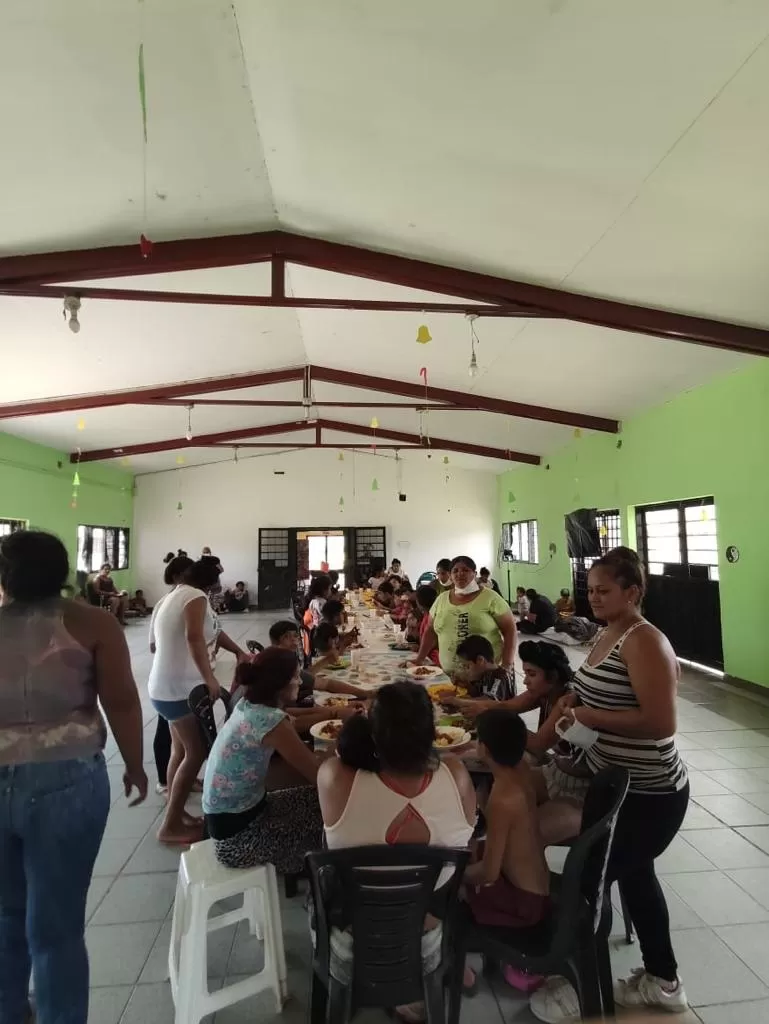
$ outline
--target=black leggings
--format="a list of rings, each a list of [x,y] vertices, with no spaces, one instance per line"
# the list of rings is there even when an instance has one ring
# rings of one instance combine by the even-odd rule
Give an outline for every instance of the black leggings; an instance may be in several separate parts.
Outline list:
[[[636,930],[645,968],[649,974],[671,982],[677,979],[677,964],[672,948],[668,910],[663,892],[655,873],[654,860],[664,852],[679,830],[685,815],[689,799],[689,784],[676,793],[652,794],[628,794],[618,817],[608,872],[609,881],[617,881]]]
[[[167,720],[158,714],[157,724],[153,744],[153,750],[159,785],[167,786],[167,772],[171,754],[172,745],[170,728]]]

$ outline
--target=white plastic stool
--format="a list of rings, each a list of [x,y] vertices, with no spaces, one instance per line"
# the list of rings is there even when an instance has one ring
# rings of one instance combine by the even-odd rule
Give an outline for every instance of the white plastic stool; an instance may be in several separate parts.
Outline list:
[[[228,869],[216,860],[212,841],[208,840],[194,845],[182,855],[178,877],[169,953],[169,974],[177,1024],[197,1024],[208,1015],[267,989],[273,989],[279,1013],[287,996],[285,956],[276,875],[273,865],[263,865],[246,869]],[[264,962],[262,969],[245,979],[214,992],[209,992],[207,977],[207,934],[242,920],[247,920],[252,934],[263,940]],[[210,908],[220,900],[243,894],[243,907],[209,919]]]

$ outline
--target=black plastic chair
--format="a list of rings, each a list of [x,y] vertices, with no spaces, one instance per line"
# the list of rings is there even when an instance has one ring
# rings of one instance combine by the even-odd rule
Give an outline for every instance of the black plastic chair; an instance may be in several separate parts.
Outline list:
[[[562,875],[552,875],[552,913],[539,926],[524,929],[479,926],[466,915],[467,927],[458,931],[457,964],[452,972],[449,1005],[449,1024],[459,1024],[464,965],[467,952],[482,952],[485,961],[509,964],[516,969],[539,975],[564,974],[576,989],[583,1018],[599,1017],[613,1009],[613,998],[608,1008],[605,981],[607,976],[608,936],[605,932],[606,910],[606,874],[616,820],[628,789],[629,777],[625,769],[609,768],[596,775],[591,782],[583,809],[582,830],[569,850]]]
[[[444,1024],[446,1017],[445,991],[450,986],[447,971],[458,968],[458,961],[450,953],[455,944],[459,883],[470,855],[467,851],[416,845],[379,845],[307,854],[306,862],[315,914],[316,945],[313,954],[310,1024],[344,1024],[363,1007],[392,1007],[424,1000],[428,1024]],[[350,981],[346,985],[331,975],[330,931],[332,927],[349,928],[354,942]],[[421,943],[428,911],[442,921],[441,960],[432,972],[424,973]],[[436,891],[435,885],[444,867],[453,867],[451,878]]]

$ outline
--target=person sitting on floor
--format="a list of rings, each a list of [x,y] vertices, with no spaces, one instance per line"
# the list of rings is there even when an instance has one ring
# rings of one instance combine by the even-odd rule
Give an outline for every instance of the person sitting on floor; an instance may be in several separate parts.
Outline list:
[[[493,647],[488,639],[481,636],[472,635],[465,638],[457,647],[454,678],[458,684],[467,688],[469,699],[456,701],[471,718],[477,715],[492,703],[511,700],[516,694],[514,672],[495,663]]]
[[[530,603],[527,594],[526,589],[519,585],[516,589],[516,599],[515,610],[521,620],[525,619],[529,612],[530,608]]]
[[[125,591],[119,592],[111,576],[111,566],[108,562],[101,566],[99,573],[92,579],[92,586],[100,604],[108,609],[112,614],[116,616],[121,625],[125,625],[125,614],[128,602],[128,596]]]
[[[480,586],[490,588],[501,596],[501,591],[497,582],[491,577],[489,569],[483,566],[479,571],[478,581]]]
[[[218,734],[208,758],[203,787],[203,809],[217,859],[228,868],[243,868],[271,862],[281,874],[297,874],[302,870],[305,853],[320,848],[322,825],[315,785],[320,762],[301,741],[285,709],[296,701],[299,684],[299,665],[295,652],[270,647],[251,662],[239,664],[235,682],[244,693]],[[270,783],[271,759],[276,750],[296,778],[293,787],[273,789]]]
[[[554,606],[548,598],[539,594],[535,589],[531,588],[525,592],[530,605],[528,613],[518,624],[519,631],[523,634],[536,635],[544,632],[555,625],[557,618]]]
[[[133,598],[129,599],[129,610],[133,612],[140,617],[145,617],[149,615],[150,611],[142,589],[137,589]]]
[[[476,798],[470,776],[460,760],[450,755],[439,759],[434,752],[435,729],[432,704],[424,687],[407,681],[384,685],[375,695],[368,717],[358,716],[345,723],[338,741],[338,755],[325,761],[318,774],[318,788],[327,845],[330,850],[371,845],[410,844],[467,848],[476,822]],[[353,952],[351,933],[337,929],[333,935],[331,972],[342,983],[351,979]],[[442,930],[438,921],[428,915],[421,947],[426,972],[434,970],[440,959]],[[410,1023],[424,1020],[424,1007],[417,1003],[397,1010],[399,1016]]]
[[[226,612],[240,613],[248,611],[250,601],[249,594],[244,581],[238,581],[232,590],[228,589],[224,591],[224,608]]]
[[[554,605],[555,613],[562,618],[572,617],[575,613],[575,605],[568,589],[561,589],[560,596]]]
[[[533,927],[545,918],[550,908],[549,892],[550,880],[542,838],[539,832],[535,788],[525,756],[528,732],[519,715],[505,708],[496,708],[484,712],[477,720],[479,757],[487,763],[493,775],[493,785],[484,811],[487,829],[485,842],[479,845],[478,859],[465,870],[466,898],[473,919],[481,926],[516,928]]]

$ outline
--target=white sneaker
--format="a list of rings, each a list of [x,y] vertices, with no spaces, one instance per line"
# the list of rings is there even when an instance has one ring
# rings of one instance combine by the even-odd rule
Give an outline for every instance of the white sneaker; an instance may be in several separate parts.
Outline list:
[[[157,782],[155,789],[156,794],[161,795],[166,795],[168,791],[168,787]]]
[[[544,984],[531,995],[529,1005],[534,1016],[545,1024],[570,1024],[581,1021],[580,1007],[577,993],[571,983],[564,976],[553,976],[548,978]]]
[[[668,991],[663,987],[662,980],[641,969],[635,969],[629,978],[618,980],[614,987],[614,999],[618,1005],[628,1008],[651,1007],[674,1013],[682,1013],[688,1009],[688,1002],[680,977],[674,990]]]

